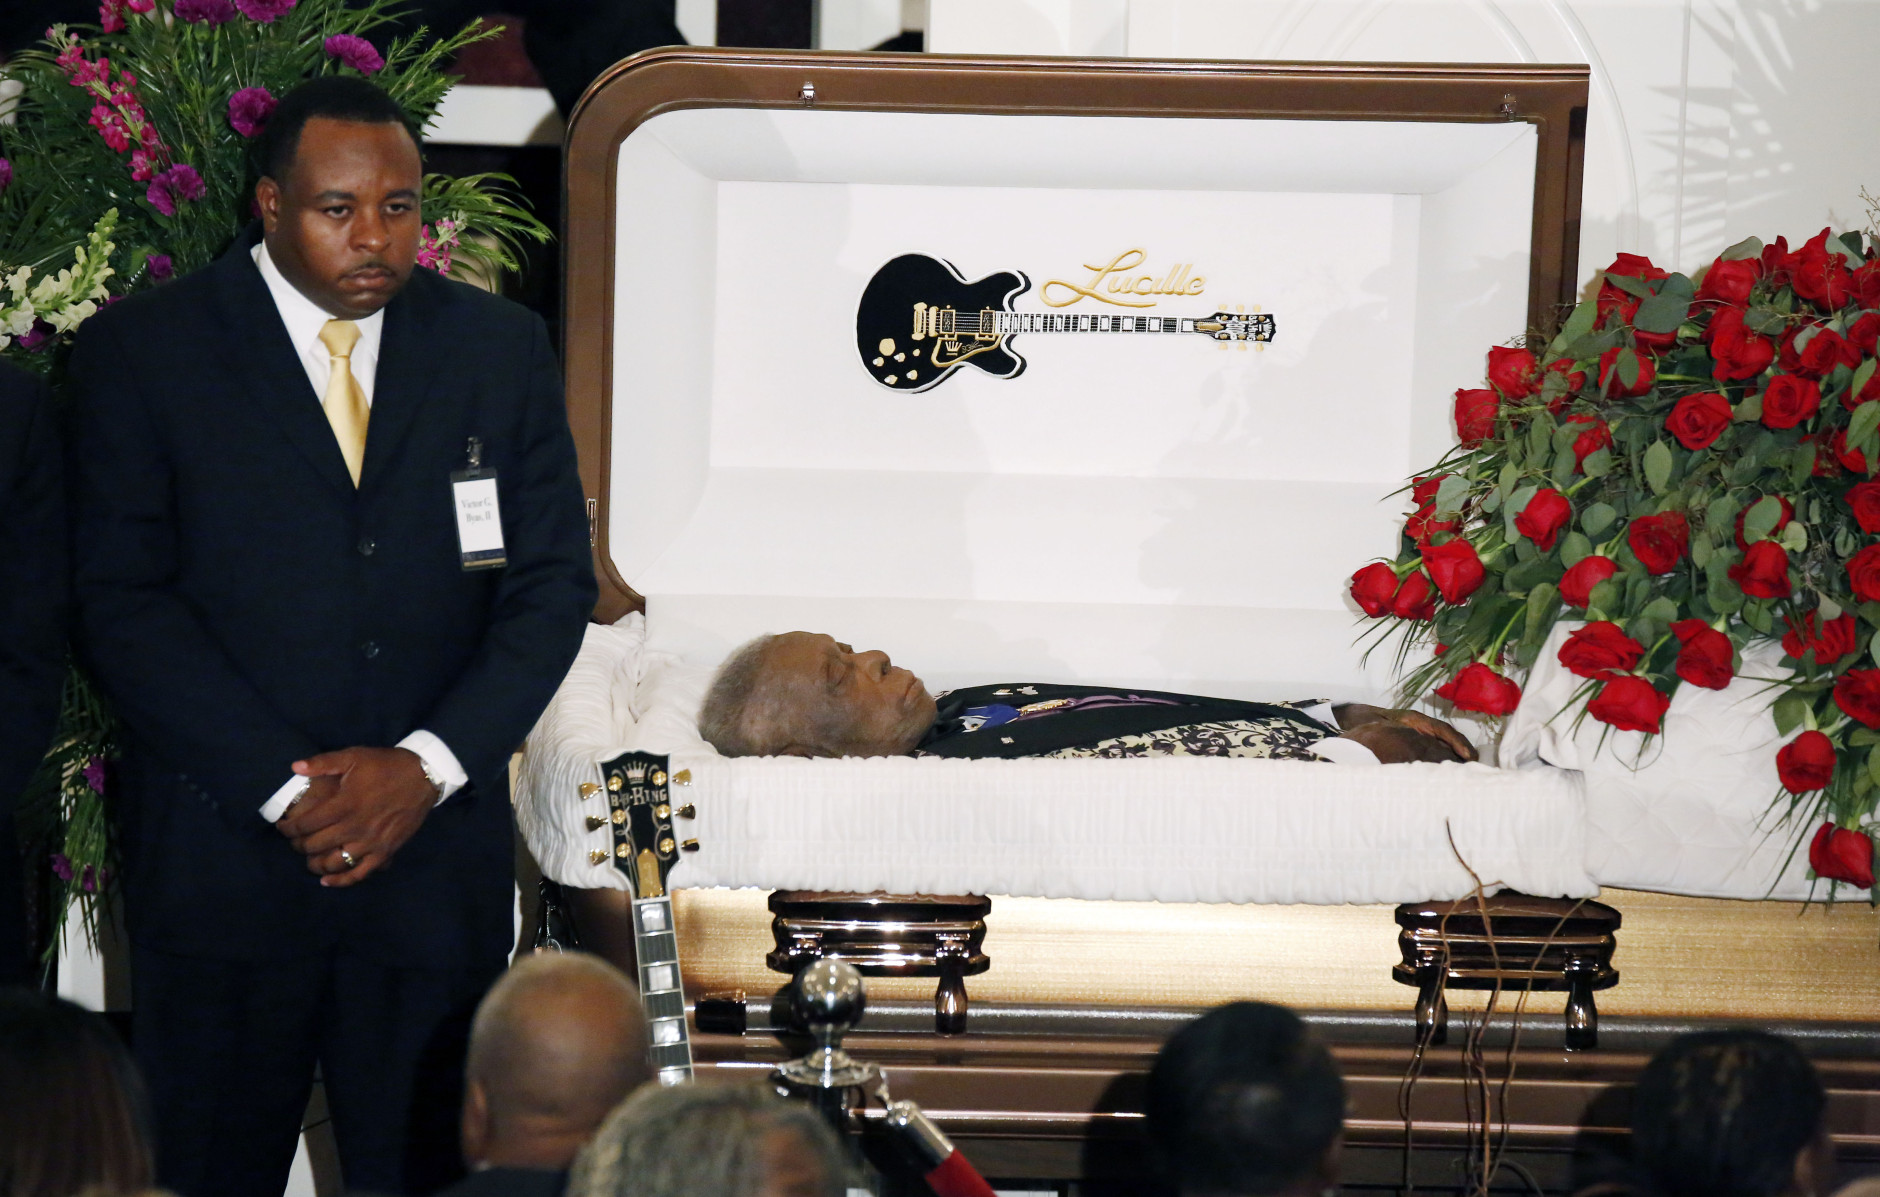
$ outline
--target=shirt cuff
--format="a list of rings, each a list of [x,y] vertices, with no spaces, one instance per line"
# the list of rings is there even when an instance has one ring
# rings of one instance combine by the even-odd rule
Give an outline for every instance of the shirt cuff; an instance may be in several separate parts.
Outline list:
[[[1372,750],[1357,741],[1342,737],[1329,737],[1309,745],[1309,751],[1327,761],[1343,765],[1378,765],[1382,763]]]
[[[306,791],[310,784],[310,779],[299,775],[293,775],[284,785],[277,790],[259,810],[260,816],[269,823],[275,823],[284,815],[293,801]]]
[[[455,755],[439,737],[426,730],[418,729],[405,737],[394,746],[411,751],[421,759],[435,778],[443,784],[436,802],[441,803],[467,784],[468,776]]]
[[[1340,725],[1334,711],[1334,704],[1324,699],[1298,705],[1301,713],[1331,728],[1337,729]]]

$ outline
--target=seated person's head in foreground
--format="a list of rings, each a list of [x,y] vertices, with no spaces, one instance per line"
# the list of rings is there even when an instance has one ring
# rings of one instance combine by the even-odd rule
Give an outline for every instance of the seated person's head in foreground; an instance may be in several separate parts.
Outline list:
[[[1684,1034],[1659,1052],[1640,1075],[1635,1091],[1632,1150],[1640,1181],[1662,1197],[1809,1197],[1832,1190],[1833,1151],[1823,1125],[1825,1090],[1810,1061],[1788,1040],[1757,1030],[1734,1029]]]
[[[1287,1194],[1317,1195],[1335,1186],[1346,1098],[1342,1078],[1326,1049],[1291,1010],[1265,1003],[1239,1002],[1215,1010],[1180,1029],[1161,1050],[1149,1075],[1146,1109],[1150,1137],[1170,1179],[1184,1197],[1246,1197]]]
[[[649,1086],[627,1100],[611,1114],[575,1162],[566,1197],[842,1197],[848,1184],[847,1166],[832,1131],[809,1105],[785,1100],[762,1085],[692,1084],[667,1087]]]
[[[937,706],[918,677],[879,651],[859,652],[827,635],[799,631],[756,638],[734,651],[716,673],[698,717],[702,737],[727,756],[885,756],[909,753],[933,725]]]
[[[91,1188],[128,1194],[151,1186],[154,1168],[144,1087],[129,1053],[102,1018],[71,1003],[21,987],[0,987],[0,1191],[11,1197],[64,1197]]]
[[[486,1166],[563,1170],[611,1109],[653,1075],[646,1056],[647,1037],[639,991],[617,970],[596,956],[545,952],[523,958],[497,981],[478,1007],[469,1044],[461,1131],[465,1159],[473,1168]]]

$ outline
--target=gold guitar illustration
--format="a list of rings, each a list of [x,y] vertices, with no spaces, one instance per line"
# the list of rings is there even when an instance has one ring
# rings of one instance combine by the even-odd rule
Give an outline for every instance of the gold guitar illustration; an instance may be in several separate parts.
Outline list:
[[[950,263],[922,254],[905,254],[891,260],[877,271],[862,294],[857,314],[857,349],[865,367],[879,383],[897,391],[921,392],[940,384],[965,362],[1001,379],[1015,377],[1027,364],[1010,346],[1012,336],[1033,333],[1171,334],[1196,333],[1216,341],[1271,342],[1277,328],[1272,314],[1218,312],[1199,318],[1157,316],[1015,312],[1011,303],[1031,287],[1026,274],[1006,270],[969,283]]]

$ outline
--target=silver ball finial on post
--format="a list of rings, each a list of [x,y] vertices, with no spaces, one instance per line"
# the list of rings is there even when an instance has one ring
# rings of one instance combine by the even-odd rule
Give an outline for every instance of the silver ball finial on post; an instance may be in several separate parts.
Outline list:
[[[855,966],[840,960],[825,958],[816,961],[799,971],[793,987],[792,1003],[796,1016],[822,1047],[837,1047],[845,1034],[861,1020],[866,1007],[866,998],[861,974]]]

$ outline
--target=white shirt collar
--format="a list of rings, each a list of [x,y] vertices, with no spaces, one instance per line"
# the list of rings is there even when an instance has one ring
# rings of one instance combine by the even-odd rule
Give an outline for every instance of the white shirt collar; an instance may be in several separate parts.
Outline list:
[[[289,282],[272,261],[264,240],[257,244],[251,253],[275,303],[296,352],[304,358],[315,359],[323,377],[328,365],[329,353],[319,339],[320,331],[329,320],[337,318],[308,298]],[[354,320],[360,331],[360,337],[351,354],[352,372],[367,390],[369,398],[382,336],[384,314],[382,309],[369,316]]]

